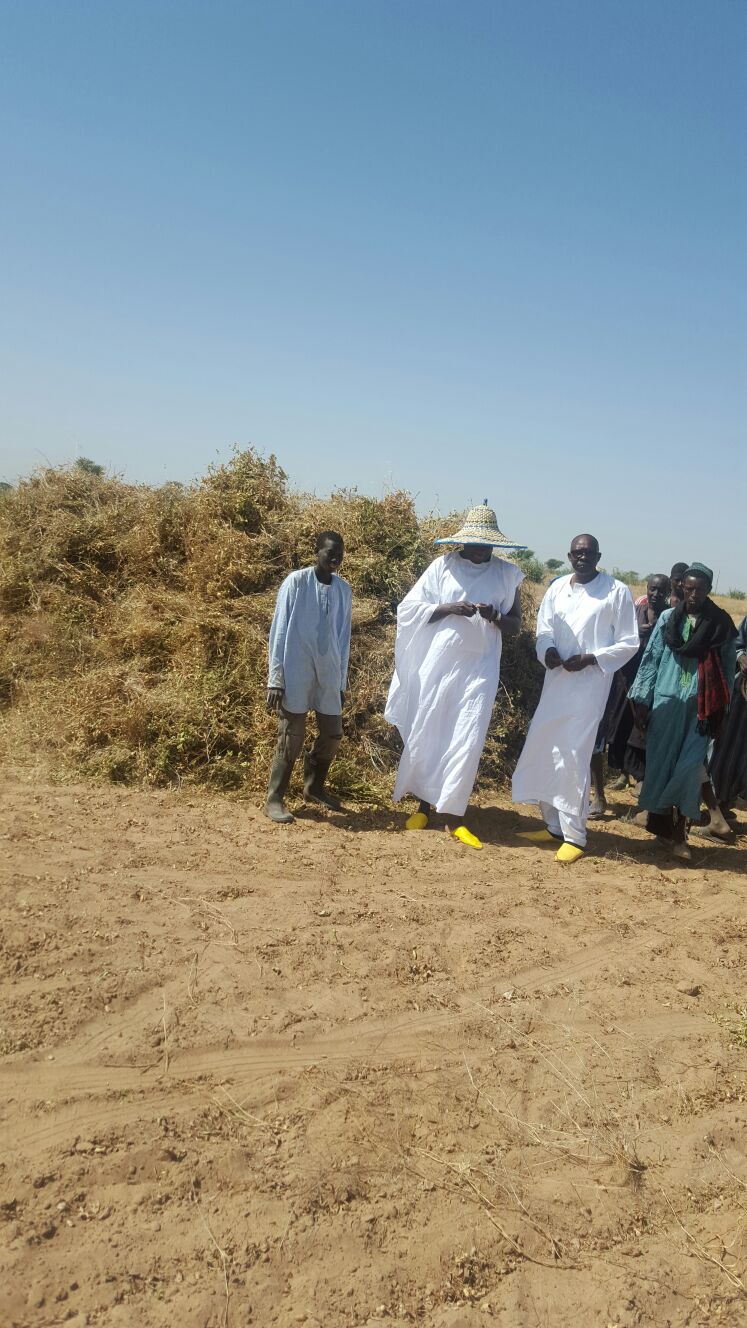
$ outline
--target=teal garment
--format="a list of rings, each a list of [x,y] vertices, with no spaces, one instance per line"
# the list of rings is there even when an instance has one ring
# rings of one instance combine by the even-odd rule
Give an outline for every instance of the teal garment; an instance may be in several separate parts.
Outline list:
[[[698,732],[697,708],[698,660],[677,657],[666,644],[664,634],[666,623],[673,610],[669,609],[661,614],[653,631],[634,682],[628,693],[629,700],[646,704],[651,710],[646,746],[646,769],[639,804],[645,811],[665,813],[675,806],[687,819],[696,820],[700,814],[701,794],[709,737]],[[727,678],[732,679],[736,660],[736,643],[733,639],[720,648],[721,661]]]

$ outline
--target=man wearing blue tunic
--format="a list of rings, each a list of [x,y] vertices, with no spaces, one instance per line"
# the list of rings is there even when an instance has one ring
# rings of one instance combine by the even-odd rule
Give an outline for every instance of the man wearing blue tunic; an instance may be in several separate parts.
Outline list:
[[[713,577],[711,570],[699,562],[688,567],[683,580],[684,599],[676,607],[663,612],[658,619],[628,697],[633,702],[637,727],[647,734],[646,771],[638,804],[647,815],[646,828],[671,846],[674,856],[687,860],[692,856],[687,842],[687,821],[698,820],[709,744],[717,733],[728,708],[736,655],[736,628],[730,616],[709,598]]]
[[[343,538],[335,531],[322,531],[316,538],[316,564],[288,575],[279,590],[269,638],[268,710],[278,715],[278,738],[270,776],[265,812],[274,822],[287,823],[294,819],[283,803],[294,765],[302,750],[308,710],[315,711],[319,735],[304,760],[304,797],[337,811],[341,804],[325,790],[325,780],[342,735],[342,708],[347,682],[351,627],[352,590],[348,583],[336,574],[344,558]]]

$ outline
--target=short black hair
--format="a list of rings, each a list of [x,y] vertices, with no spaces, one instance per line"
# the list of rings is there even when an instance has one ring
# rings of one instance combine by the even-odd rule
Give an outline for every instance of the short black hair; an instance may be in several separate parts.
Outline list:
[[[674,576],[681,578],[688,569],[690,564],[687,562],[681,561],[676,563],[672,566],[670,576]]]
[[[317,533],[315,544],[315,552],[319,552],[325,543],[329,541],[344,547],[344,543],[342,535],[338,532],[333,530],[325,530]]]
[[[592,541],[597,552],[599,552],[600,548],[598,539],[594,536],[587,532],[584,532],[573,537],[570,548],[580,539],[587,539]]]

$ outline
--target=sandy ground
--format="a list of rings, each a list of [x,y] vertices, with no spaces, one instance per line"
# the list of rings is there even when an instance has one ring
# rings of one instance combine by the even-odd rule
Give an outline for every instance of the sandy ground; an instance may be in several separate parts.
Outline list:
[[[521,847],[514,834],[531,816],[491,798],[472,821],[487,843],[482,854],[460,847],[440,829],[404,835],[390,813],[337,816],[309,812],[290,827],[272,827],[253,805],[197,796],[41,784],[18,777],[2,784],[0,1324],[200,1327],[278,1324],[508,1326],[744,1325],[747,1313],[747,1017],[744,846],[699,845],[691,868],[673,865],[642,831],[613,819],[593,833],[590,856],[573,868],[558,867],[548,849]],[[617,812],[632,809],[632,798],[617,794]]]

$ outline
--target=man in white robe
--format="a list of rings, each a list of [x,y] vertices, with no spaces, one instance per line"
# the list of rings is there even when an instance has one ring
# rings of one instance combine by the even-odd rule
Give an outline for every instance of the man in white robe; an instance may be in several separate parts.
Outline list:
[[[278,738],[270,775],[265,812],[275,823],[290,823],[294,819],[283,803],[295,762],[302,751],[308,710],[314,710],[319,734],[304,761],[304,797],[337,811],[341,803],[325,789],[325,780],[342,736],[342,705],[346,688],[351,635],[352,593],[350,585],[335,573],[344,560],[343,538],[335,531],[322,531],[316,539],[316,564],[289,574],[279,588],[270,634],[267,709],[278,716]]]
[[[460,531],[442,543],[462,546],[434,560],[398,607],[394,672],[384,717],[399,729],[404,745],[393,795],[395,802],[409,794],[419,798],[419,810],[406,820],[407,830],[426,829],[432,809],[463,818],[477,773],[498,686],[503,633],[517,633],[521,623],[519,586],[524,574],[513,564],[493,554],[494,547],[515,548],[498,529],[495,514],[485,506],[470,510]],[[463,824],[451,832],[462,842],[478,849],[483,845]]]
[[[537,843],[562,841],[555,857],[562,862],[573,862],[582,856],[586,841],[590,758],[614,673],[638,651],[639,637],[633,600],[628,587],[596,568],[601,556],[597,539],[585,533],[573,539],[568,557],[574,573],[556,579],[549,587],[541,603],[537,620],[537,657],[546,670],[542,694],[513,777],[513,800],[522,803],[538,803],[547,829],[525,833],[521,837]]]

